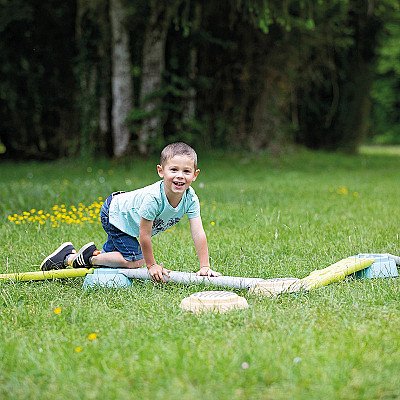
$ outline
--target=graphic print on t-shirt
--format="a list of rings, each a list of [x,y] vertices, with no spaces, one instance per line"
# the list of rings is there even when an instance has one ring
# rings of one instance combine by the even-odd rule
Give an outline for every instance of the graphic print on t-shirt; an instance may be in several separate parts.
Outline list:
[[[174,225],[180,221],[180,218],[172,218],[167,221],[161,220],[163,219],[158,219],[156,218],[153,223],[152,230],[152,236],[156,235],[158,233],[166,230]]]

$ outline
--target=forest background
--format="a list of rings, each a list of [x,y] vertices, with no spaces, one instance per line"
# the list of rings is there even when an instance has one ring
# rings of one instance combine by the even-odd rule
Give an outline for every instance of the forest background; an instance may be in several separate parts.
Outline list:
[[[9,159],[54,159],[68,157],[147,155],[159,150],[166,142],[182,140],[202,149],[220,148],[280,152],[294,143],[310,148],[355,153],[362,142],[400,143],[400,6],[397,0],[295,0],[231,0],[211,1],[189,0],[64,0],[0,0],[0,156]]]

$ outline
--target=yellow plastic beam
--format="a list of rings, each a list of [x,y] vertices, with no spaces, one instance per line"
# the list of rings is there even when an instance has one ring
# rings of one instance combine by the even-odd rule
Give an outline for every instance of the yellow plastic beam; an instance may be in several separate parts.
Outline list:
[[[361,258],[352,256],[331,265],[323,269],[312,271],[309,275],[302,279],[295,279],[291,278],[280,280],[276,280],[276,282],[261,282],[255,285],[250,291],[254,293],[272,297],[284,293],[289,293],[298,292],[302,290],[310,290],[325,286],[331,283],[342,281],[347,276],[361,270],[366,268],[375,262],[375,258]]]
[[[45,271],[24,272],[18,273],[0,274],[0,280],[7,280],[16,282],[29,281],[36,281],[57,279],[66,278],[77,277],[81,277],[85,276],[94,272],[93,268],[78,268],[74,269],[64,269]]]
[[[356,272],[366,268],[376,261],[374,258],[368,258],[348,257],[324,269],[312,271],[307,277],[300,280],[301,287],[306,290],[313,289],[328,285],[328,284],[341,281],[345,279],[345,277]]]

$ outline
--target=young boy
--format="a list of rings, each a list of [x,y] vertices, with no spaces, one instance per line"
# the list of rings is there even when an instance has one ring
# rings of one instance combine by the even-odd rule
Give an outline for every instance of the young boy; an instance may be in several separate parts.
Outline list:
[[[151,237],[160,232],[164,231],[174,225],[187,213],[189,219],[191,234],[199,261],[201,267],[196,274],[206,276],[219,276],[220,274],[210,269],[207,240],[202,224],[199,201],[191,184],[197,177],[200,171],[197,167],[197,154],[191,147],[184,143],[179,142],[168,145],[163,149],[157,171],[162,180],[143,188],[128,192],[115,192],[108,197],[101,208],[100,216],[102,225],[108,236],[101,253],[97,249],[93,242],[86,244],[76,253],[72,243],[68,242],[63,244],[43,261],[41,265],[42,270],[58,269],[70,266],[75,268],[87,266],[99,267],[104,266],[115,268],[137,268],[146,265],[153,280],[159,282],[164,281],[169,272],[162,264],[157,262],[154,256]]]

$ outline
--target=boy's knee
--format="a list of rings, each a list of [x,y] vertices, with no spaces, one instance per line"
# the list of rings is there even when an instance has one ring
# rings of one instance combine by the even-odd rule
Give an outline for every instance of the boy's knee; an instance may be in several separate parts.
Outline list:
[[[131,269],[143,267],[145,264],[144,258],[139,260],[133,261],[126,261],[127,265],[126,268],[133,268]]]

